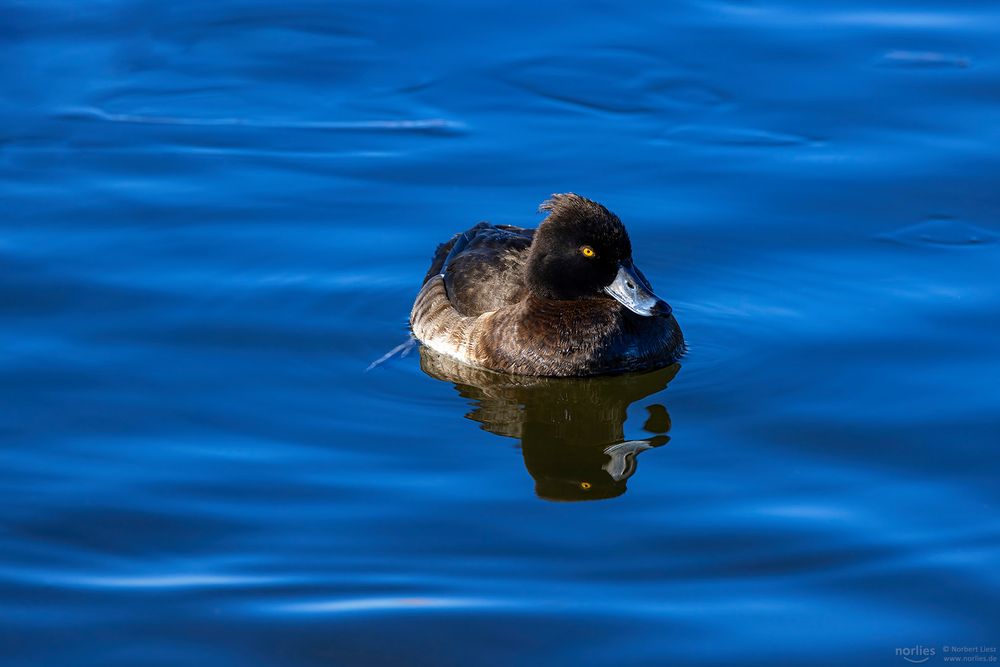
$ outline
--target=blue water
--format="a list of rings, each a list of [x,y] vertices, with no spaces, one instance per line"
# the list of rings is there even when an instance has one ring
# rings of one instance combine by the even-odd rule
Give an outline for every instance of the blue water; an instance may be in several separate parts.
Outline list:
[[[996,4],[923,0],[453,3],[205,2],[5,0],[0,5],[5,66],[0,77],[0,661],[4,665],[896,665],[900,647],[933,647],[1000,644],[1000,112],[1000,9]],[[539,201],[563,190],[583,193],[615,210],[630,228],[638,264],[673,307],[692,349],[679,367],[649,376],[551,384],[483,379],[415,352],[364,372],[369,363],[405,339],[407,313],[436,243],[480,220],[533,226]]]

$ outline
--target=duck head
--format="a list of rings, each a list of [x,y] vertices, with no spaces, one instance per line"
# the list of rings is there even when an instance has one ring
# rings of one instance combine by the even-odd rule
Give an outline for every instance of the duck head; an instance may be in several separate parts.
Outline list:
[[[538,209],[549,214],[536,231],[526,266],[527,286],[534,295],[548,299],[565,300],[610,296],[635,313],[646,317],[669,316],[673,310],[666,302],[655,295],[649,283],[633,262],[631,244],[627,231],[618,217],[600,204],[573,193],[554,195]]]

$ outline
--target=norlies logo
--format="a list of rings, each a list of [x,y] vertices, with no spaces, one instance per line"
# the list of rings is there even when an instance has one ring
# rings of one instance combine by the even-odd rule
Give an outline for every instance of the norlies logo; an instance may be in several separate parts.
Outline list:
[[[901,657],[910,663],[919,664],[926,662],[935,655],[935,649],[930,647],[926,647],[918,645],[913,647],[899,648],[895,648],[895,654]]]

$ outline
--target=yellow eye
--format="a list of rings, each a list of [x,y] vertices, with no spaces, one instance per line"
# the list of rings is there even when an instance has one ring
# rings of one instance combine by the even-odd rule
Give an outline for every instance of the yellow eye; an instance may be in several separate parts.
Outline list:
[[[580,248],[581,253],[586,257],[591,258],[596,257],[596,253],[593,248],[587,245],[585,245]]]
[[[588,482],[585,482],[585,481],[580,483],[580,487],[584,490],[586,490],[590,489],[592,485]],[[593,252],[592,249],[591,252]]]

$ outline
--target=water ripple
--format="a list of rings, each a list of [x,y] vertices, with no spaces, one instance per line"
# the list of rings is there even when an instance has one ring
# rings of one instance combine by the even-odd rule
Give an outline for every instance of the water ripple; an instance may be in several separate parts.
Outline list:
[[[881,58],[880,65],[887,67],[909,68],[924,69],[951,68],[965,69],[971,66],[971,59],[967,56],[929,51],[917,51],[895,50],[887,53]]]
[[[282,614],[301,614],[314,615],[351,614],[381,612],[420,612],[432,610],[464,610],[501,608],[508,605],[501,601],[479,598],[445,597],[370,597],[359,598],[282,603],[265,607],[268,612]]]
[[[72,120],[95,120],[115,123],[207,127],[242,127],[272,129],[324,130],[362,130],[416,132],[431,131],[443,131],[458,132],[464,130],[465,124],[456,121],[440,118],[387,120],[328,121],[309,121],[267,120],[235,117],[217,118],[204,118],[113,113],[96,108],[79,107],[62,110],[56,114],[57,118]]]

